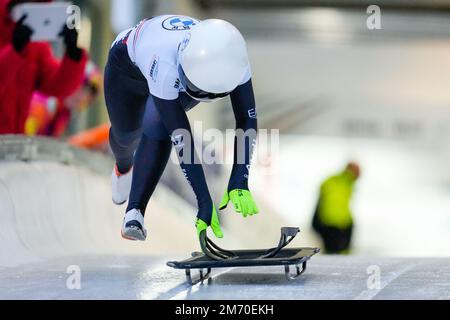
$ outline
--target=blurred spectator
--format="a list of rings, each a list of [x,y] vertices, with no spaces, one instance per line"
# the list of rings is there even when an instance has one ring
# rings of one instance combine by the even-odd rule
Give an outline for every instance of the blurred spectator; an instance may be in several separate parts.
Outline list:
[[[37,92],[32,97],[30,110],[25,125],[25,133],[30,136],[39,135],[52,136],[58,138],[64,134],[70,122],[71,116],[74,111],[82,111],[86,109],[91,105],[99,95],[102,78],[101,72],[93,62],[89,62],[86,67],[83,85],[74,93],[63,100],[56,97],[47,96]]]
[[[346,254],[350,252],[353,227],[353,220],[350,205],[351,200],[354,189],[354,185],[360,176],[360,166],[356,163],[349,163],[344,171],[337,175],[330,177],[322,183],[320,190],[320,194],[313,220],[313,228],[322,238],[325,252],[331,254]]]
[[[61,33],[66,47],[66,53],[60,64],[53,56],[50,44],[46,42],[30,42],[33,31],[27,25],[23,18],[17,24],[11,18],[10,13],[13,7],[19,3],[31,1],[9,0],[0,0],[0,115],[0,134],[23,134],[25,122],[28,114],[31,99],[33,92],[38,91],[46,95],[59,97],[63,99],[73,93],[82,83],[87,57],[87,53],[77,46],[78,32],[74,29],[69,29],[65,25]]]
[[[87,130],[76,134],[68,139],[69,144],[77,147],[82,148],[101,151],[109,154],[109,137],[110,125],[111,124],[107,123]]]

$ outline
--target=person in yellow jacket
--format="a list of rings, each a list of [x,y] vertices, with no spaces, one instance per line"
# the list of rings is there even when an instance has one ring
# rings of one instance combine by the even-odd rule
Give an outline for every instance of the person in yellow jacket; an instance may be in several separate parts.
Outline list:
[[[325,180],[320,187],[320,194],[313,220],[313,228],[322,238],[325,252],[331,254],[346,254],[350,252],[353,227],[354,224],[350,204],[354,189],[355,182],[360,178],[360,168],[358,164],[352,162],[347,165],[344,171]]]

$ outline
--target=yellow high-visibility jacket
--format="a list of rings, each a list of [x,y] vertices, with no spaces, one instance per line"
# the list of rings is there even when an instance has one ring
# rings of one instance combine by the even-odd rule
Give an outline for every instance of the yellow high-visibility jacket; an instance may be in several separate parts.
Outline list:
[[[350,205],[352,194],[353,194],[355,179],[350,172],[345,171],[340,174],[333,176],[324,181],[321,186],[318,207],[318,213],[320,221],[323,224],[330,227],[334,227],[340,229],[346,229],[353,225],[353,220]]]

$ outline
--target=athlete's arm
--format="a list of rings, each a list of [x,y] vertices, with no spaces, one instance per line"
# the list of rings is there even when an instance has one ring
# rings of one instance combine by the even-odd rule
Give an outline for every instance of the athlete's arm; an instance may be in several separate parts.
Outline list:
[[[236,135],[234,145],[234,163],[227,191],[221,204],[219,209],[224,209],[230,200],[234,204],[235,210],[240,213],[245,217],[258,213],[258,209],[252,197],[248,186],[249,170],[254,147],[256,143],[257,127],[257,118],[255,98],[251,79],[246,82],[235,89],[230,95],[233,109],[236,121]]]
[[[238,189],[248,189],[249,168],[250,166],[254,147],[256,142],[257,124],[257,119],[256,106],[253,88],[251,79],[249,81],[235,89],[230,95],[236,122],[236,130],[240,130],[246,135],[243,138],[238,131],[235,138],[234,153],[234,163],[232,172],[229,183],[229,190]]]
[[[181,104],[178,99],[174,100],[166,100],[153,96],[154,102],[163,123],[167,130],[171,134],[171,138],[178,156],[182,170],[193,189],[197,199],[198,205],[197,228],[198,232],[205,230],[210,225],[218,238],[223,237],[220,227],[216,211],[209,192],[202,166],[195,151],[194,141],[189,121],[187,116]]]

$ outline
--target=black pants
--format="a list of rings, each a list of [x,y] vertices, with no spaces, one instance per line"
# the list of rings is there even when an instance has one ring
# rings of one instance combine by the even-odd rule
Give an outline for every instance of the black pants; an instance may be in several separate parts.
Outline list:
[[[325,225],[320,219],[320,214],[317,206],[314,216],[312,225],[314,230],[320,235],[323,241],[324,247],[324,251],[329,254],[337,254],[345,252],[350,250],[353,231],[353,225],[345,229],[341,229],[334,227]]]
[[[132,189],[127,210],[138,209],[144,214],[149,200],[167,164],[172,146],[169,134],[165,128],[154,105],[153,100],[149,92],[147,81],[140,71],[129,58],[126,43],[118,42],[110,49],[109,58],[105,70],[105,99],[111,124],[110,137],[110,145],[116,159],[117,167],[121,173],[126,173],[134,166]]]

